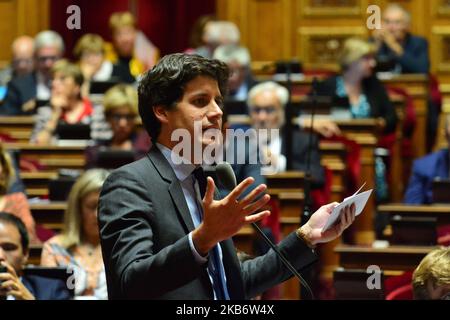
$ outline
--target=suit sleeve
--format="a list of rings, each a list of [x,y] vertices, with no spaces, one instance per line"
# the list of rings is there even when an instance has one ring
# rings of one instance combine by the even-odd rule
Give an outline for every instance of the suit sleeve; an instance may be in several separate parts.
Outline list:
[[[426,189],[425,182],[423,178],[419,172],[419,166],[420,166],[419,162],[415,161],[413,166],[412,173],[404,198],[404,202],[408,204],[424,204],[426,201],[425,197],[426,195]]]
[[[161,248],[160,242],[154,236],[155,219],[158,218],[155,212],[152,197],[139,178],[129,171],[122,169],[114,172],[109,176],[104,185],[101,193],[98,216],[103,254],[108,281],[108,285],[116,291],[111,298],[119,297],[155,299],[168,292],[184,285],[198,277],[205,267],[196,262],[189,245],[188,234],[172,244]]]
[[[410,49],[411,50],[406,49],[401,57],[398,58],[398,61],[402,67],[403,73],[422,73],[426,74],[429,72],[430,64],[428,50],[428,42],[424,39],[418,39],[416,46]]]
[[[10,81],[8,85],[7,94],[3,103],[1,107],[0,108],[0,115],[8,116],[12,116],[20,114],[21,107],[23,103],[21,100],[20,95],[16,86],[15,86],[13,81]]]
[[[293,276],[291,272],[287,269],[271,248],[268,253],[262,256],[241,263],[241,271],[244,282],[246,298],[251,298],[260,294],[268,289],[285,281]],[[297,237],[295,233],[291,233],[278,246],[280,250],[297,270],[303,269],[316,261],[317,257],[313,251],[302,241]]]

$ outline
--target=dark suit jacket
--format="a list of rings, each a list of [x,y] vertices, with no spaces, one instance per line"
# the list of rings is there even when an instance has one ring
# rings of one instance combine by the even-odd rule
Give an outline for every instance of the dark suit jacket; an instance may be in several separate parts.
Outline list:
[[[0,108],[0,115],[22,115],[27,114],[22,111],[22,105],[32,99],[35,99],[37,94],[37,82],[36,73],[31,73],[33,74],[28,74],[21,77],[14,78],[8,85],[8,91],[3,104]]]
[[[293,170],[306,171],[307,155],[309,147],[309,133],[301,130],[293,130],[292,135],[292,141],[293,145],[292,152],[292,162]],[[317,135],[313,133],[312,145],[310,150],[311,154],[310,163],[310,171],[314,188],[319,188],[323,186],[325,182],[325,174],[323,166],[321,164],[321,158],[319,148],[319,140]],[[284,138],[282,141],[282,152],[285,156],[287,147]]]
[[[27,275],[22,277],[22,282],[24,285],[37,300],[67,300],[71,299],[70,293],[66,286],[64,282],[60,280],[47,278],[42,277],[33,275]]]
[[[414,161],[413,165],[412,174],[405,195],[404,202],[410,204],[428,204],[432,203],[432,183],[434,179],[438,177],[443,178],[449,178],[449,149],[444,149],[430,154]]]
[[[371,117],[380,117],[384,118],[386,125],[384,132],[385,134],[394,132],[397,124],[397,115],[394,107],[390,100],[386,90],[381,82],[374,76],[372,76],[363,80],[362,86],[363,88],[363,93],[365,94],[370,105],[370,111]],[[317,95],[320,96],[329,96],[327,97],[337,98],[336,92],[337,80],[337,76],[333,76],[317,84]]]
[[[157,147],[153,146],[147,157],[112,172],[104,184],[101,194],[99,206],[99,223],[109,298],[115,299],[213,299],[213,292],[206,266],[197,264],[189,244],[188,235],[194,227],[181,186],[172,168]],[[284,267],[273,251],[263,256],[240,264],[232,240],[229,239],[220,243],[223,253],[223,262],[227,280],[228,289],[231,299],[243,299],[252,297],[260,293],[291,276],[289,271]],[[315,260],[315,255],[294,233],[281,242],[280,247],[296,268],[301,269]]]
[[[430,67],[430,63],[428,49],[428,43],[426,39],[421,37],[415,36],[408,34],[403,45],[404,54],[399,57],[388,47],[384,44],[382,45],[377,54],[378,58],[382,60],[392,60],[396,62],[401,68],[401,73],[423,73],[428,74]]]

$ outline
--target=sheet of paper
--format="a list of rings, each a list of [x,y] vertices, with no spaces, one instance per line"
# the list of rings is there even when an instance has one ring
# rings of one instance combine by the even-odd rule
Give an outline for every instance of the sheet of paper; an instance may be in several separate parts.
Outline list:
[[[340,215],[341,209],[345,208],[345,206],[349,206],[354,203],[356,208],[355,209],[355,215],[358,216],[363,210],[373,190],[373,189],[360,193],[358,193],[364,185],[354,194],[350,197],[343,199],[345,200],[334,208],[327,222],[322,229],[322,233],[328,229],[335,224],[338,219]]]

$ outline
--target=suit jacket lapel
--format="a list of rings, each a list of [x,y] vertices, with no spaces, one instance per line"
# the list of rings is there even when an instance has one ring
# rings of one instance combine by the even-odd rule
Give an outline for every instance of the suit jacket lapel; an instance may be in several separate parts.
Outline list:
[[[37,296],[36,298],[36,293],[32,285],[29,280],[28,280],[26,276],[22,276],[21,283],[22,281],[22,283],[30,292],[37,300],[38,298]]]
[[[177,212],[184,224],[187,233],[191,232],[194,228],[194,226],[181,186],[172,168],[164,156],[154,144],[151,149],[148,155],[149,158],[163,179],[170,183],[168,190],[174,204],[177,209]]]

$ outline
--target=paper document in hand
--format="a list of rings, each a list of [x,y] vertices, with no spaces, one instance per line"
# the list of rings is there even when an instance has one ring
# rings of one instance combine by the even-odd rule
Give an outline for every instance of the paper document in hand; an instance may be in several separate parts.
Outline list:
[[[349,197],[344,199],[344,201],[337,205],[333,210],[327,222],[322,229],[322,233],[327,230],[334,225],[339,218],[341,210],[350,205],[354,203],[355,205],[355,216],[358,216],[363,210],[373,190],[373,189],[360,193],[358,193],[362,188],[365,184],[355,193],[355,194]]]

